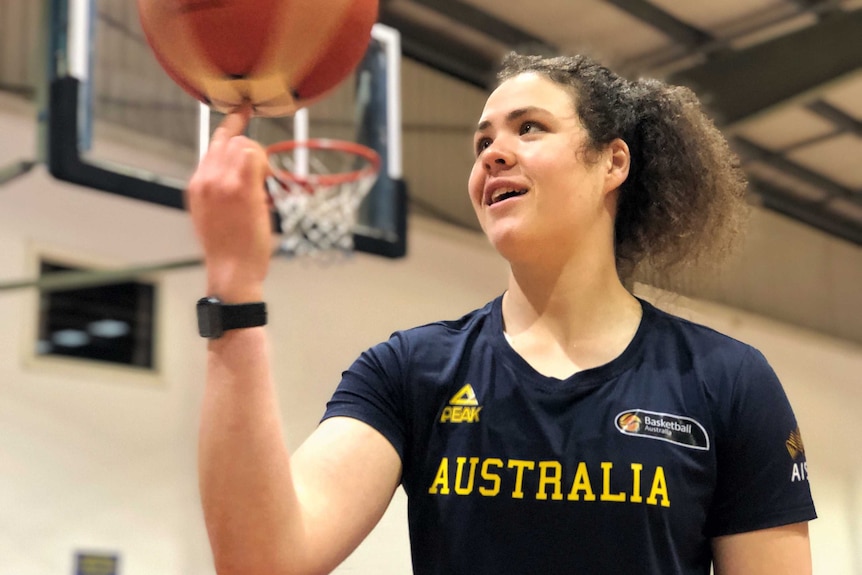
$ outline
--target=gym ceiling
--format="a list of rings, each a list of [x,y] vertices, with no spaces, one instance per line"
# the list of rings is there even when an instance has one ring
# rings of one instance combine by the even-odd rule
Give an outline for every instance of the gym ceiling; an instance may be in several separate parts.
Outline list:
[[[382,0],[380,21],[401,30],[404,55],[481,88],[490,88],[499,59],[510,50],[547,54],[586,52],[628,75],[647,75],[689,86],[703,99],[741,158],[750,180],[751,201],[857,245],[862,245],[862,0],[724,0],[720,2],[657,0]]]

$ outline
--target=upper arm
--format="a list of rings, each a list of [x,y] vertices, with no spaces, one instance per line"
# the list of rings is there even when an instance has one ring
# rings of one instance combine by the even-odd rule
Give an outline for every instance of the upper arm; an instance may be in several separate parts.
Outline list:
[[[777,527],[718,537],[712,540],[715,575],[763,575],[779,573],[783,575],[812,575],[812,565],[807,521]]]
[[[812,520],[816,517],[808,479],[806,454],[799,426],[789,401],[775,373],[760,353],[751,349],[741,363],[732,394],[725,394],[718,411],[719,421],[715,434],[716,472],[715,486],[705,529],[708,536],[719,537],[729,534],[748,533],[777,526]]]
[[[724,408],[723,433],[716,438],[717,462],[717,482],[706,531],[712,538],[715,575],[754,575],[777,573],[792,575],[810,575],[812,570],[807,521],[816,518],[806,470],[806,456],[798,424],[787,396],[775,373],[762,354],[751,348],[741,361],[733,392]]]
[[[384,513],[400,481],[401,473],[401,459],[392,444],[376,429],[356,419],[345,417],[333,417],[323,421],[290,459],[296,495],[301,509],[302,531],[305,542],[303,555],[311,572],[329,572],[348,556],[373,528]]]

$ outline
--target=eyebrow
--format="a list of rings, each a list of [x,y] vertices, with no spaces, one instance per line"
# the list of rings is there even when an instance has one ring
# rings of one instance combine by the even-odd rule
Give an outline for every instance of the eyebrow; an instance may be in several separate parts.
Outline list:
[[[519,108],[511,111],[506,115],[505,119],[506,123],[516,120],[522,116],[537,112],[548,114],[549,112],[543,108],[535,106],[528,106],[523,108]],[[482,132],[491,126],[491,122],[488,120],[483,120],[477,126],[477,132]]]

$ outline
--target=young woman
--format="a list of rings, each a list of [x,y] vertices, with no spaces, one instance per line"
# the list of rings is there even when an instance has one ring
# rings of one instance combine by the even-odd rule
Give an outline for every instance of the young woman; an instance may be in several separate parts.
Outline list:
[[[807,480],[792,471],[805,461],[797,423],[780,384],[763,356],[745,344],[660,311],[633,296],[626,287],[639,264],[665,269],[725,251],[742,221],[744,181],[727,146],[690,91],[651,80],[631,82],[584,57],[548,59],[510,55],[478,121],[474,143],[476,158],[467,188],[484,233],[511,267],[505,294],[461,318],[405,330],[361,355],[345,374],[319,427],[293,455],[284,446],[269,365],[268,341],[263,327],[230,330],[210,343],[199,457],[203,506],[219,573],[323,573],[333,570],[378,522],[399,483],[407,492],[414,571],[417,575],[468,573],[608,574],[631,570],[652,573],[744,575],[811,573],[807,521],[815,517]],[[240,112],[225,119],[189,186],[188,202],[206,257],[209,295],[234,304],[261,301],[271,248],[269,206],[260,191],[268,167],[261,147],[241,135],[248,117]]]

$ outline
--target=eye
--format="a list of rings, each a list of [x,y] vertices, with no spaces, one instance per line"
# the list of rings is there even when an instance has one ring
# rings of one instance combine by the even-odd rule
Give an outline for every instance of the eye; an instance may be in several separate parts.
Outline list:
[[[475,151],[477,155],[486,149],[491,143],[491,139],[487,137],[481,137],[476,140],[475,145]]]
[[[536,122],[531,120],[522,123],[519,131],[520,135],[534,133],[540,130],[543,130],[543,126]]]

